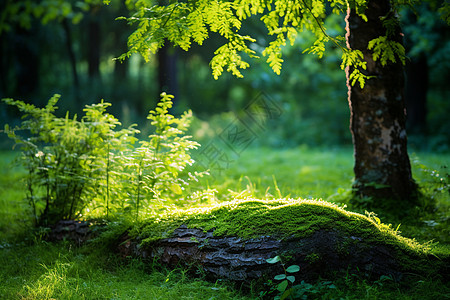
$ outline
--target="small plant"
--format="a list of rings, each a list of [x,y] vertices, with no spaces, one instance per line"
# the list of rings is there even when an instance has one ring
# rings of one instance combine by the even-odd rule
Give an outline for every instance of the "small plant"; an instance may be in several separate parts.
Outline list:
[[[172,96],[162,92],[161,100],[157,105],[156,109],[150,111],[147,118],[151,121],[151,125],[155,127],[155,132],[149,136],[148,140],[139,141],[140,147],[135,148],[128,159],[129,161],[126,165],[130,175],[130,179],[133,185],[131,194],[134,194],[134,202],[136,209],[136,217],[139,217],[139,209],[143,201],[147,205],[151,202],[162,201],[166,198],[176,199],[181,197],[189,184],[191,180],[198,181],[197,177],[203,176],[206,172],[200,172],[189,173],[182,175],[186,167],[192,165],[194,162],[190,155],[190,150],[194,149],[200,146],[197,142],[190,140],[191,136],[185,135],[190,125],[192,117],[192,111],[185,112],[180,118],[176,118],[167,111],[172,107]]]
[[[289,274],[296,273],[300,271],[300,267],[297,265],[292,265],[286,268],[284,264],[279,256],[275,256],[274,258],[267,259],[266,261],[271,264],[280,263],[284,271],[284,274],[275,275],[274,279],[281,282],[277,285],[276,289],[281,293],[273,298],[276,300],[281,300],[289,298],[293,299],[292,297],[294,292],[293,288],[293,284],[295,281],[295,276]]]
[[[88,127],[88,133],[86,142],[92,150],[88,162],[88,167],[92,184],[88,186],[91,199],[89,207],[103,208],[106,212],[107,218],[111,212],[117,212],[125,207],[124,199],[126,199],[125,194],[122,187],[126,181],[127,173],[123,166],[125,157],[132,149],[137,140],[135,136],[140,131],[136,129],[134,124],[127,128],[123,128],[120,130],[114,130],[122,124],[112,115],[106,112],[107,108],[112,104],[101,101],[100,103],[89,105],[84,109],[85,115],[81,121]]]
[[[168,113],[173,96],[163,93],[161,101],[155,110],[150,111],[148,118],[155,129],[154,134],[150,135],[148,140],[139,141],[140,146],[134,146],[137,140],[135,136],[139,131],[132,126],[116,130],[121,123],[105,110],[112,104],[104,102],[87,106],[84,110],[85,114],[79,121],[76,116],[70,117],[68,112],[64,118],[56,117],[54,113],[60,96],[55,94],[44,108],[38,108],[33,105],[11,99],[2,99],[5,103],[17,107],[24,115],[25,119],[19,127],[11,129],[7,124],[4,130],[22,150],[20,161],[27,170],[27,197],[36,225],[52,224],[63,219],[71,219],[83,217],[86,212],[95,210],[105,212],[107,218],[110,213],[122,212],[135,208],[137,218],[143,201],[147,205],[163,198],[178,198],[184,195],[189,182],[202,176],[207,172],[182,174],[186,166],[194,164],[188,152],[200,145],[189,139],[185,134],[189,126],[192,115],[191,111],[184,113],[180,118],[176,118]]]
[[[274,278],[278,283],[275,288],[278,293],[274,298],[274,300],[294,299],[308,299],[308,295],[312,295],[312,299],[318,299],[320,295],[324,296],[328,294],[330,289],[334,289],[337,287],[330,281],[320,281],[315,284],[309,284],[302,280],[302,281],[294,286],[294,282],[297,280],[293,274],[300,271],[300,267],[297,265],[292,265],[286,268],[284,264],[279,256],[275,256],[274,258],[267,259],[266,261],[271,264],[280,263],[285,273],[274,276]]]
[[[111,120],[105,120],[101,124],[85,122],[83,118],[80,122],[76,116],[70,118],[68,112],[64,118],[58,118],[53,114],[57,109],[56,104],[61,96],[55,94],[44,108],[38,108],[33,105],[10,99],[3,99],[7,104],[15,106],[23,113],[25,118],[20,127],[12,129],[5,125],[5,132],[21,147],[22,153],[20,160],[28,172],[27,180],[28,200],[32,208],[32,212],[37,225],[46,225],[62,219],[71,219],[79,216],[90,199],[89,191],[95,190],[96,181],[93,170],[95,166],[96,156],[102,140],[97,127],[106,127],[115,126],[115,124],[105,124]],[[23,136],[17,134],[23,131]],[[93,111],[99,107],[92,107]],[[89,115],[85,121],[89,121]]]

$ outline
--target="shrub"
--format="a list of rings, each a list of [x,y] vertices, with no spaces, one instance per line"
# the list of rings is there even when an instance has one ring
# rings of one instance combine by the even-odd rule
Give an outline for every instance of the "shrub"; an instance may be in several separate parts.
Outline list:
[[[121,213],[134,209],[138,217],[140,204],[145,200],[147,205],[164,197],[182,195],[185,187],[191,180],[204,173],[188,174],[187,179],[183,180],[180,175],[186,166],[193,163],[188,151],[200,145],[183,135],[189,126],[192,113],[188,111],[178,119],[168,113],[168,109],[172,106],[171,95],[161,94],[162,98],[156,109],[150,112],[148,117],[155,128],[155,133],[149,136],[149,140],[139,141],[140,146],[135,147],[137,130],[134,125],[117,130],[121,123],[105,110],[112,104],[102,101],[84,108],[85,115],[78,121],[77,116],[70,117],[68,112],[64,118],[56,117],[54,113],[60,96],[55,94],[44,108],[39,108],[21,101],[10,99],[2,99],[8,104],[17,107],[23,114],[24,120],[20,126],[12,129],[6,124],[5,131],[22,150],[19,160],[27,171],[27,199],[31,207],[33,216],[37,225],[45,225],[54,223],[62,219],[81,218],[86,211],[99,210],[108,217],[110,213]]]

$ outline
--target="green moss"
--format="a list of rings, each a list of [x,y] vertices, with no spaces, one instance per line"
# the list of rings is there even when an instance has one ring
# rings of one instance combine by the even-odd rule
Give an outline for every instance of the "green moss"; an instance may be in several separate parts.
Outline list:
[[[318,230],[332,230],[336,229],[348,235],[362,238],[367,242],[381,242],[414,253],[429,253],[431,248],[426,245],[422,245],[413,240],[401,236],[388,225],[384,224],[373,214],[363,215],[347,211],[329,202],[317,200],[304,200],[283,199],[279,200],[239,200],[206,207],[183,210],[179,210],[147,219],[143,224],[132,231],[132,235],[140,237],[144,244],[169,236],[178,226],[185,225],[189,228],[199,228],[206,231],[214,229],[214,235],[219,236],[225,235],[236,236],[247,239],[263,236],[270,236],[280,239],[285,239],[306,237]]]
[[[313,264],[314,263],[320,260],[321,259],[319,254],[315,253],[312,253],[306,256],[306,261],[307,261]]]

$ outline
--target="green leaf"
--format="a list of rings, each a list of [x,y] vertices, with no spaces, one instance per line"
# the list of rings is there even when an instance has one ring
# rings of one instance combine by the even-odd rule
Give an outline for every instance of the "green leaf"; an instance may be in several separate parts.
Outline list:
[[[295,277],[293,276],[287,276],[286,279],[292,283],[296,282],[295,281]]]
[[[399,43],[395,41],[389,40],[387,36],[381,36],[377,38],[372,40],[368,44],[368,49],[373,51],[373,57],[374,61],[380,60],[381,63],[384,67],[389,61],[395,64],[397,56],[402,64],[405,64],[405,48]]]
[[[178,184],[174,183],[173,182],[170,186],[170,190],[175,193],[175,194],[180,195],[182,194],[182,190],[180,186]]]
[[[282,280],[286,279],[286,275],[284,274],[281,274],[277,275],[273,278],[276,280]]]
[[[273,264],[281,261],[281,260],[279,256],[275,256],[275,257],[267,259],[266,260],[269,264]]]
[[[300,269],[301,268],[297,265],[293,265],[289,266],[286,270],[286,272],[291,273],[295,273],[299,271]]]
[[[285,291],[288,285],[288,281],[286,280],[282,281],[279,285],[278,283],[277,289],[278,291],[283,292]]]
[[[288,298],[293,293],[293,289],[291,288],[289,289],[284,291],[284,292],[280,298],[280,300],[283,300]]]

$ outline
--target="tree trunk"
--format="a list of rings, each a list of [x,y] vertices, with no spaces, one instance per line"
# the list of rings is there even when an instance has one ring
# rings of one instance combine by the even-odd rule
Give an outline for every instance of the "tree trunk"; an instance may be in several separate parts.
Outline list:
[[[100,69],[99,71],[100,61],[100,43],[101,45],[100,37],[101,39],[100,29],[99,14],[100,6],[94,6],[91,11],[89,18],[88,25],[88,37],[89,41],[88,54],[88,73],[89,79],[98,79],[100,75]]]
[[[67,19],[63,19],[62,24],[63,28],[66,35],[66,46],[69,58],[71,68],[72,72],[73,82],[73,88],[75,96],[78,101],[79,97],[79,81],[77,69],[76,64],[76,60],[75,53],[72,46],[73,44],[71,31],[69,23]]]
[[[18,27],[12,33],[6,34],[2,34],[0,38],[0,64],[1,68],[0,75],[0,98],[3,96],[12,96],[20,98],[33,98],[39,87],[39,67],[40,62],[39,57],[39,45],[34,44],[33,36],[38,34],[35,28],[28,30]]]
[[[398,59],[396,63],[389,62],[386,66],[382,66],[380,62],[373,60],[372,51],[367,49],[368,42],[385,34],[386,30],[383,26],[380,17],[388,15],[391,11],[390,2],[386,0],[370,0],[364,14],[369,18],[367,22],[357,15],[354,9],[349,9],[346,20],[347,24],[347,44],[350,49],[357,49],[363,52],[367,67],[365,74],[374,77],[367,80],[362,90],[359,85],[351,86],[348,78],[352,71],[352,67],[347,70],[347,79],[349,103],[351,115],[350,128],[353,140],[355,163],[354,168],[355,178],[354,187],[359,198],[388,199],[397,201],[385,201],[373,204],[377,206],[383,206],[388,203],[396,205],[402,203],[406,205],[413,203],[417,195],[417,189],[412,177],[411,168],[407,150],[407,137],[405,127],[406,117],[403,91],[404,87],[404,77],[402,64]],[[391,38],[401,43],[402,39],[399,27]]]
[[[158,77],[159,83],[158,100],[159,98],[159,93],[164,92],[171,94],[175,96],[175,102],[178,98],[178,90],[177,67],[177,57],[176,48],[172,47],[167,42],[164,46],[158,50]]]

